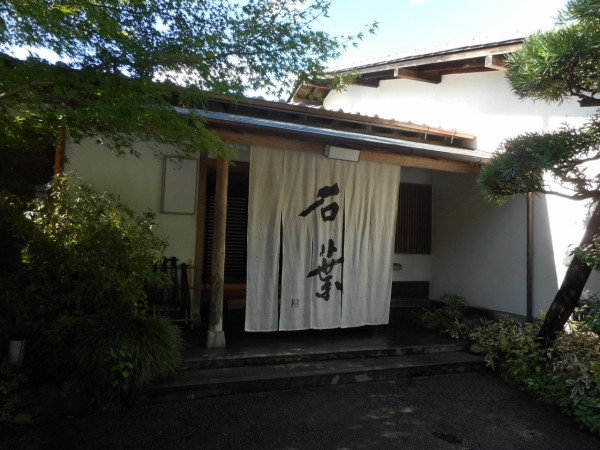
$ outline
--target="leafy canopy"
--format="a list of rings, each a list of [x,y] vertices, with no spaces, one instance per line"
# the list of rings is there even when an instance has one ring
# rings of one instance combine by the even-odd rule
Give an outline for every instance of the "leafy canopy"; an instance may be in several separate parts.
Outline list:
[[[47,187],[49,194],[47,199],[32,201],[24,215],[29,223],[29,236],[24,236],[25,245],[22,252],[22,260],[30,279],[28,295],[31,301],[40,302],[46,312],[57,309],[62,313],[68,310],[74,315],[80,313],[84,316],[107,308],[113,311],[143,310],[146,306],[145,299],[146,283],[161,282],[151,267],[161,259],[167,243],[153,234],[154,217],[151,211],[138,215],[126,206],[118,202],[112,194],[97,191],[72,174],[56,175]]]
[[[250,90],[261,90],[277,95],[291,88],[296,81],[320,76],[328,59],[337,58],[347,45],[356,43],[363,35],[333,37],[314,28],[315,19],[328,14],[330,0],[250,0],[238,2],[230,0],[17,0],[0,3],[0,76],[0,132],[3,137],[0,146],[22,142],[32,135],[23,130],[53,131],[66,126],[75,142],[87,137],[104,136],[104,143],[117,152],[131,151],[134,141],[154,141],[158,144],[174,144],[188,153],[202,149],[217,152],[222,150],[220,141],[203,129],[202,120],[196,115],[180,117],[173,111],[172,106],[203,108],[207,93],[239,96]],[[53,65],[39,55],[38,48],[50,49],[63,61]],[[25,61],[14,58],[17,46],[34,49]]]
[[[600,21],[600,0],[570,0],[559,17],[560,26],[557,30],[535,33],[528,37],[519,51],[509,55],[508,64],[510,69],[507,76],[515,93],[521,98],[528,98],[547,101],[561,101],[568,96],[574,96],[579,98],[581,106],[600,106],[599,92],[600,88]]]

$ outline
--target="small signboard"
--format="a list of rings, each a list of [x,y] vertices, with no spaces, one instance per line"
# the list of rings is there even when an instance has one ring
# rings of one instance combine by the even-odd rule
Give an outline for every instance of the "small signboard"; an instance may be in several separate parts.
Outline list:
[[[195,214],[196,204],[197,180],[198,172],[198,161],[195,159],[172,156],[164,157],[161,213],[168,214],[187,214],[191,215]]]

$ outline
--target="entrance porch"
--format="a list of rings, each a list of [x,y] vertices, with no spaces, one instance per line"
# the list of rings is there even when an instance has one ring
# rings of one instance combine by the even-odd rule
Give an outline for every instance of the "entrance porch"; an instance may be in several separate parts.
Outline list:
[[[392,319],[388,325],[326,330],[307,330],[291,332],[250,333],[242,331],[229,331],[227,348],[205,348],[205,343],[198,340],[204,333],[191,333],[182,364],[176,375],[170,379],[149,388],[138,399],[138,403],[157,403],[215,396],[288,389],[302,387],[319,387],[373,381],[381,381],[418,376],[479,370],[484,366],[483,358],[467,353],[468,342],[451,339],[444,335],[418,327],[405,317]]]

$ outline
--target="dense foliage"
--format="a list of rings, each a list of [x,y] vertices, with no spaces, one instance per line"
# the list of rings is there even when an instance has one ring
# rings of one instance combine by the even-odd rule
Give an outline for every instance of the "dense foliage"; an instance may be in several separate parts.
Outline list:
[[[72,175],[56,176],[48,187],[48,197],[31,203],[23,212],[14,198],[4,195],[0,205],[4,222],[13,223],[8,229],[19,236],[14,241],[20,244],[0,276],[0,342],[17,336],[27,339],[26,364],[32,369],[31,378],[33,382],[60,381],[74,373],[82,374],[107,396],[117,398],[135,391],[155,378],[164,376],[174,369],[180,357],[181,337],[178,328],[163,319],[148,317],[145,295],[147,284],[166,285],[168,281],[152,269],[152,265],[162,258],[165,242],[152,234],[153,216],[149,212],[138,216],[108,193],[99,193]],[[113,385],[108,380],[120,380]]]
[[[26,375],[20,367],[12,365],[5,361],[0,361],[0,425],[3,423],[12,423],[23,424],[31,422],[31,416],[27,413],[20,412],[19,408],[21,401],[19,397],[19,390],[26,381]]]
[[[556,405],[565,413],[572,416],[582,427],[594,432],[600,432],[600,338],[598,334],[582,330],[574,329],[570,332],[563,332],[558,335],[553,346],[549,348],[543,347],[536,338],[540,324],[520,324],[509,318],[504,318],[500,322],[483,325],[472,332],[471,337],[485,348],[487,364],[496,370],[505,378],[544,402]],[[585,328],[586,318],[583,322]]]
[[[208,93],[238,96],[249,90],[261,89],[274,94],[287,93],[299,77],[301,81],[322,74],[327,60],[337,57],[346,45],[355,43],[362,35],[334,37],[313,28],[315,19],[328,13],[329,0],[252,0],[241,2],[230,0],[65,0],[61,1],[20,0],[0,2],[0,53],[0,87],[0,131],[4,146],[38,138],[30,130],[40,130],[55,136],[60,128],[67,128],[72,140],[102,136],[101,141],[117,152],[130,151],[135,140],[172,144],[185,151],[224,151],[225,147],[205,130],[199,115],[179,116],[171,106],[203,108]],[[39,48],[51,50],[62,60],[52,65],[40,55]],[[32,50],[26,61],[15,59],[16,49],[25,47]]]
[[[416,317],[417,323],[425,328],[438,330],[443,333],[448,333],[455,339],[467,337],[468,329],[465,319],[465,313],[467,306],[466,299],[461,296],[449,294],[443,294],[440,298],[441,304],[430,309],[425,309],[418,313]]]
[[[593,297],[585,302],[578,312],[578,320],[569,322],[569,330],[559,333],[552,347],[543,346],[537,337],[541,323],[521,323],[507,315],[496,321],[469,321],[464,314],[468,307],[464,298],[452,295],[448,298],[459,299],[463,313],[459,313],[455,303],[445,302],[434,310],[423,310],[417,322],[458,338],[468,339],[477,344],[484,356],[487,366],[524,391],[547,403],[558,406],[565,414],[572,416],[581,426],[595,433],[600,433],[600,299]],[[459,334],[451,324],[461,324]]]
[[[47,311],[56,307],[86,314],[100,310],[144,309],[145,283],[157,276],[151,269],[152,264],[161,259],[167,244],[152,233],[154,215],[149,212],[138,215],[126,206],[120,203],[109,193],[97,191],[72,175],[62,175],[54,178],[48,186],[48,199],[34,201],[25,215],[35,228],[27,240],[22,255],[30,275],[29,296]]]
[[[532,193],[553,194],[576,200],[588,200],[591,206],[590,220],[561,285],[549,309],[539,333],[540,340],[550,345],[562,329],[576,306],[592,268],[591,259],[583,256],[596,248],[594,236],[600,233],[600,180],[598,173],[600,158],[600,121],[594,119],[579,129],[565,127],[556,131],[525,134],[506,141],[488,164],[483,167],[479,178],[484,196],[502,203],[511,195]],[[599,88],[598,68],[600,64],[600,2],[596,0],[570,0],[561,14],[562,26],[555,30],[532,35],[526,39],[521,49],[509,56],[507,78],[518,97],[551,102],[561,101],[571,96],[579,97],[581,106],[600,106],[600,101],[597,97]]]
[[[552,347],[543,346],[537,338],[540,328],[540,323],[521,323],[507,315],[498,321],[481,321],[477,324],[466,319],[464,314],[458,314],[455,305],[444,303],[436,309],[434,314],[429,310],[424,310],[419,321],[452,336],[466,338],[478,344],[483,354],[488,367],[500,374],[503,378],[542,401],[558,406],[567,415],[573,416],[580,426],[596,433],[600,432],[600,299],[593,297],[581,305],[578,312],[580,320],[569,322],[569,330],[559,333]],[[453,333],[448,324],[460,323],[462,334]],[[462,310],[465,311],[467,305],[462,298]],[[437,319],[452,317],[451,321]]]
[[[182,338],[180,331],[165,318],[154,318],[141,314],[115,316],[109,311],[96,317],[82,330],[75,346],[74,354],[79,370],[94,382],[100,393],[102,400],[108,400],[108,405],[116,403],[139,391],[152,381],[164,378],[174,372],[181,357]]]
[[[560,14],[561,27],[553,31],[535,33],[527,38],[519,51],[510,55],[508,61],[510,69],[507,76],[516,94],[521,98],[529,98],[548,101],[561,101],[570,96],[578,97],[582,106],[600,106],[600,100],[597,96],[600,90],[600,81],[598,77],[598,69],[600,62],[600,2],[596,0],[572,0],[567,3],[566,9]]]

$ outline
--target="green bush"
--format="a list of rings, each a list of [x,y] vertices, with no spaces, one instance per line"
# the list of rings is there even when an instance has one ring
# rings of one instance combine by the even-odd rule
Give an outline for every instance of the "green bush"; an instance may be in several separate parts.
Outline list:
[[[498,322],[484,324],[471,332],[471,338],[485,348],[487,365],[499,372],[504,378],[516,384],[519,388],[532,394],[538,399],[559,406],[564,413],[573,416],[581,426],[595,432],[600,431],[600,339],[597,334],[589,331],[589,324],[572,328],[572,333],[561,332],[552,347],[545,348],[536,339],[540,324],[520,324],[507,316]],[[591,321],[596,320],[590,315]]]
[[[423,310],[417,318],[418,323],[428,328],[436,329],[456,337],[466,337],[482,346],[487,365],[516,386],[545,402],[556,405],[565,413],[574,417],[580,426],[600,434],[600,297],[594,296],[584,302],[579,311],[582,320],[570,323],[569,332],[561,332],[552,347],[546,347],[537,339],[540,323],[519,323],[508,315],[496,322],[484,322],[470,331],[464,316],[466,305],[465,298],[453,295],[443,295],[441,306],[428,310]]]
[[[561,333],[552,347],[548,349],[548,357],[551,367],[547,383],[549,387],[543,399],[557,405],[570,414],[585,427],[593,431],[600,431],[600,339],[597,334],[585,331],[574,331],[570,333]]]
[[[456,339],[463,338],[468,335],[468,327],[465,318],[466,304],[466,298],[457,295],[445,294],[440,297],[441,305],[430,309],[423,309],[417,316],[417,323],[429,329],[436,329],[443,333],[448,333],[452,337]]]
[[[0,423],[20,423],[18,424],[28,423],[31,419],[30,415],[17,412],[20,401],[18,394],[18,390],[26,381],[26,376],[19,366],[10,365],[7,361],[0,360]]]
[[[470,338],[480,344],[486,351],[485,358],[487,365],[493,369],[498,369],[505,377],[514,381],[523,388],[533,392],[539,392],[545,386],[542,377],[545,372],[546,358],[545,350],[536,339],[539,328],[539,324],[520,324],[509,316],[505,316],[500,321],[485,323],[471,331]]]
[[[180,330],[165,319],[148,317],[145,294],[147,284],[168,285],[167,277],[152,270],[152,265],[162,259],[166,243],[153,234],[153,216],[150,212],[138,216],[108,193],[99,193],[72,175],[56,176],[47,187],[49,197],[25,205],[8,195],[0,196],[0,229],[8,239],[9,253],[0,253],[0,343],[15,334],[15,324],[20,323],[28,342],[25,362],[30,369],[30,380],[34,383],[62,382],[74,373],[79,374],[98,389],[101,401],[113,404],[154,380],[167,376],[175,369],[180,359],[182,342]],[[5,408],[10,410],[14,397]]]
[[[165,242],[152,234],[153,216],[150,212],[138,216],[108,193],[99,193],[72,175],[56,176],[48,186],[49,198],[32,202],[24,216],[31,225],[22,250],[22,276],[26,284],[23,301],[29,322],[28,355],[36,376],[61,378],[75,368],[70,350],[87,318],[108,310],[114,317],[127,316],[146,310],[145,287],[147,283],[165,283],[152,269],[152,264],[160,260],[164,252]]]
[[[109,313],[102,313],[90,319],[89,323],[79,335],[75,347],[74,354],[78,369],[84,375],[94,380],[102,398],[112,403],[139,391],[151,382],[168,376],[173,373],[181,358],[182,341],[181,330],[166,319],[149,317],[144,314],[138,314],[116,317]]]
[[[26,281],[24,268],[21,258],[21,252],[33,230],[32,224],[23,215],[24,203],[19,199],[8,192],[0,192],[0,247],[3,251],[0,251],[0,348],[6,348],[10,338],[23,338],[27,333],[26,320],[27,316],[24,303]]]
[[[63,309],[78,310],[87,314],[109,308],[127,311],[145,308],[144,297],[146,282],[155,279],[156,275],[151,269],[152,264],[161,259],[166,243],[152,233],[154,216],[150,213],[138,215],[107,193],[99,193],[72,175],[55,177],[48,187],[49,199],[34,202],[26,215],[33,222],[36,232],[28,241],[23,253],[23,258],[30,272],[30,295],[43,306],[52,310]]]
[[[579,306],[575,309],[575,314],[581,317],[581,320],[573,321],[572,325],[582,331],[588,331],[600,336],[600,298],[597,294],[593,294],[589,298],[581,300]]]

